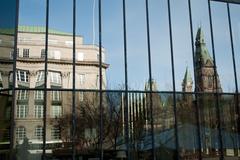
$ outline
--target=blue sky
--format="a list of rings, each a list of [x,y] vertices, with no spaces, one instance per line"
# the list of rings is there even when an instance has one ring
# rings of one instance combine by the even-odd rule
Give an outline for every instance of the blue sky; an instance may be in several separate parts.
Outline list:
[[[144,84],[148,78],[148,66],[145,11],[145,0],[126,0],[127,10],[127,26],[128,66],[129,84],[131,89],[144,89]],[[103,45],[106,49],[106,59],[110,66],[107,72],[108,88],[117,89],[124,84],[124,68],[123,45],[122,10],[122,0],[102,0],[102,26],[103,30],[102,35],[103,41]],[[153,78],[157,81],[159,90],[172,90],[171,66],[169,38],[169,31],[167,9],[167,0],[149,0],[151,45],[152,63],[152,72]],[[175,65],[176,86],[177,90],[181,90],[181,84],[186,67],[188,65],[193,76],[193,70],[191,44],[188,11],[187,0],[171,0],[173,38]],[[214,34],[215,50],[217,66],[218,71],[224,91],[233,91],[235,90],[229,32],[227,17],[227,9],[225,4],[216,2],[212,2],[212,7]],[[95,43],[98,44],[98,21],[97,0],[95,8],[95,19],[93,19],[93,5],[94,0],[77,0],[77,34],[84,36],[84,42],[90,45],[93,41],[93,20],[95,21]],[[50,0],[50,27],[63,31],[72,32],[72,1],[68,0]],[[45,25],[45,0],[20,0],[20,25]],[[205,33],[205,39],[210,53],[212,53],[211,47],[210,30],[208,15],[207,0],[192,0],[194,36],[198,27],[201,25]],[[240,6],[235,5],[231,5],[232,22],[234,35],[234,43],[238,73],[238,80],[240,83],[240,72],[238,68],[240,68]]]

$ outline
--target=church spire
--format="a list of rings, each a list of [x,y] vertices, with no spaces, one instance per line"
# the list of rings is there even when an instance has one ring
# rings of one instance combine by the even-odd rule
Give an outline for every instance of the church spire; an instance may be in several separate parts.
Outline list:
[[[197,33],[195,41],[196,50],[195,53],[197,66],[195,67],[199,67],[209,65],[213,65],[213,60],[210,55],[206,46],[205,42],[204,35],[203,31],[201,27],[199,27]]]
[[[193,82],[190,71],[189,70],[187,66],[184,77],[182,84],[182,91],[185,92],[192,92],[192,88]]]
[[[212,92],[217,91],[222,92],[222,91],[219,78],[218,73],[215,73],[214,69],[214,65],[213,60],[209,53],[205,43],[203,31],[201,27],[199,27],[197,32],[195,44],[195,63],[196,83],[196,91],[208,92]],[[214,77],[218,76],[217,77],[217,78]],[[217,82],[217,86],[216,84]]]
[[[196,45],[205,44],[204,38],[204,34],[201,27],[199,27],[197,32],[196,39],[196,44],[195,42]]]

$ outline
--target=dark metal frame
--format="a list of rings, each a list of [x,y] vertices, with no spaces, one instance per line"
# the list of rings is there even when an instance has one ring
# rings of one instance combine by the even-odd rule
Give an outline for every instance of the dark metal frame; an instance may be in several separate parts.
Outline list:
[[[151,136],[152,146],[152,155],[153,159],[156,159],[154,139],[153,109],[152,96],[153,93],[167,93],[173,95],[173,107],[175,122],[176,154],[176,159],[180,159],[178,149],[179,149],[177,112],[176,105],[176,94],[194,94],[197,100],[199,94],[212,94],[214,93],[192,92],[180,92],[176,91],[175,82],[175,75],[174,58],[171,13],[171,4],[170,0],[167,0],[170,43],[171,56],[172,78],[173,91],[163,92],[153,91],[151,84],[149,91],[133,90],[129,91],[128,84],[128,61],[127,40],[126,1],[122,0],[123,35],[124,49],[124,56],[125,86],[124,90],[109,90],[103,89],[102,82],[102,66],[103,68],[102,59],[102,0],[98,0],[98,18],[99,24],[98,28],[99,34],[99,42],[98,46],[99,52],[99,88],[95,90],[93,89],[76,89],[75,85],[76,59],[76,0],[73,0],[73,81],[72,79],[73,84],[72,89],[55,89],[47,88],[48,60],[48,50],[49,16],[49,0],[46,0],[46,17],[45,50],[45,66],[44,89],[39,89],[31,88],[25,90],[44,90],[44,115],[43,122],[44,126],[43,143],[43,152],[42,159],[46,159],[46,132],[47,98],[47,92],[56,90],[61,91],[72,91],[72,126],[71,130],[72,140],[72,159],[75,159],[76,153],[75,145],[76,123],[76,116],[75,114],[76,110],[75,106],[76,102],[76,92],[80,91],[83,92],[95,92],[99,93],[99,108],[100,114],[99,131],[100,135],[99,148],[99,155],[100,159],[104,159],[103,140],[103,94],[106,92],[119,92],[124,93],[124,100],[125,139],[128,159],[130,160],[130,154],[131,147],[130,145],[131,137],[129,137],[129,111],[128,107],[129,97],[128,98],[129,93],[150,93],[150,106],[151,126],[152,138]],[[222,127],[220,122],[219,97],[221,94],[236,95],[235,101],[237,114],[237,123],[238,133],[240,133],[240,121],[239,100],[238,95],[239,95],[235,55],[233,39],[231,16],[229,5],[232,4],[240,4],[240,0],[208,0],[208,7],[211,37],[212,49],[214,64],[214,70],[216,76],[216,62],[213,31],[211,9],[211,2],[217,2],[226,3],[227,8],[229,28],[231,44],[232,58],[233,64],[235,85],[236,89],[236,93],[219,93],[216,91],[215,95],[216,101],[215,101],[217,116],[220,147],[220,159],[224,159],[223,152]],[[10,91],[12,91],[11,130],[10,146],[12,153],[14,149],[13,143],[14,139],[14,130],[15,124],[14,119],[16,91],[25,89],[16,88],[16,72],[13,72],[13,86]],[[145,0],[147,37],[147,45],[149,77],[149,83],[152,84],[151,53],[150,32],[148,0]],[[19,0],[16,0],[16,17],[15,21],[16,25],[15,30],[15,37],[13,63],[13,71],[16,71],[17,49],[18,28],[19,10]],[[194,43],[193,32],[192,17],[191,0],[188,0],[189,18],[191,37],[191,42],[193,61],[194,66]],[[199,159],[202,159],[201,150],[202,147],[201,140],[199,118],[199,107],[196,108],[197,132],[197,137],[199,150]],[[194,70],[194,79],[196,79],[196,74]],[[214,80],[217,82],[217,75]],[[216,83],[216,89],[219,84]],[[10,158],[14,160],[14,157]]]

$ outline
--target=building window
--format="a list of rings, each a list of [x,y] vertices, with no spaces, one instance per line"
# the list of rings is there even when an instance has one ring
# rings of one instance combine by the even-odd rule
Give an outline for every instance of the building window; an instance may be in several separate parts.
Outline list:
[[[85,75],[83,74],[81,74],[79,75],[80,85],[83,85],[85,82]]]
[[[38,91],[35,91],[34,98],[36,100],[43,100],[44,96],[44,91],[40,90],[36,90]]]
[[[41,58],[45,58],[45,49],[41,49]]]
[[[52,100],[55,101],[60,101],[61,99],[61,92],[59,91],[53,91],[52,94]]]
[[[84,93],[83,92],[79,92],[79,100],[82,102],[84,98]]]
[[[56,126],[53,126],[51,130],[51,137],[53,140],[57,140],[61,139],[61,137],[60,134],[61,136],[60,131],[60,127]]]
[[[80,52],[77,54],[77,61],[83,61],[84,59],[84,53]]]
[[[208,76],[207,79],[208,84],[208,88],[212,88],[213,86],[213,76]]]
[[[27,116],[27,109],[28,109],[27,105],[17,105],[17,118],[26,118]]]
[[[73,45],[73,41],[65,41],[65,45],[69,47],[72,47]]]
[[[57,105],[53,105],[52,108],[52,118],[57,118],[62,116],[62,106]]]
[[[48,57],[54,59],[61,59],[61,52],[59,51],[49,51],[48,53]]]
[[[43,114],[44,108],[43,110],[43,105],[35,105],[35,118],[43,118]]]
[[[20,127],[16,128],[16,139],[19,140],[23,140],[26,136],[26,129],[23,127]]]
[[[23,49],[23,57],[25,58],[29,58],[29,49]]]
[[[43,137],[43,127],[41,126],[37,126],[35,129],[35,135],[36,139],[41,140]]]
[[[26,71],[18,70],[17,73],[17,80],[23,82],[29,82],[29,73]]]
[[[57,72],[50,72],[50,79],[51,83],[61,84],[61,73]]]
[[[44,75],[45,77],[44,72],[45,71],[39,71],[37,74],[37,81],[36,79],[37,82],[44,81]]]
[[[10,53],[10,59],[13,59],[14,51],[15,50],[11,50]],[[17,59],[19,56],[19,48],[17,48]]]
[[[27,100],[29,95],[29,92],[26,90],[19,90],[18,93],[18,98],[16,99],[21,100]]]

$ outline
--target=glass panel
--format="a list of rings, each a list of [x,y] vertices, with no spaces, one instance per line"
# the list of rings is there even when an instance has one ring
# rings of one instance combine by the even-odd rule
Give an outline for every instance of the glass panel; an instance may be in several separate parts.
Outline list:
[[[16,0],[2,0],[0,3],[0,13],[1,11],[0,18],[0,73],[0,111],[1,109],[0,118],[0,159],[10,159],[10,150],[9,152],[10,146],[10,138],[11,132],[10,130],[11,126],[10,122],[12,117],[11,118],[12,99],[11,94],[12,94],[11,90],[12,85],[9,81],[10,73],[14,72],[13,71],[13,64],[14,46],[15,42],[14,39],[16,35],[15,33],[16,23],[15,25],[16,19],[16,4],[17,4]],[[9,90],[6,89],[11,89]]]
[[[175,119],[173,109],[173,95],[171,94],[163,93],[161,94],[155,93],[152,95],[153,103],[153,118],[154,126],[155,146],[155,150],[157,159],[175,159],[176,155],[176,141],[174,123],[175,125]]]
[[[1,92],[0,97],[0,109],[1,111],[0,118],[1,116],[0,121],[0,159],[8,159],[10,146],[10,122],[12,102],[12,98],[11,96],[7,94],[2,94]]]
[[[94,0],[95,1],[77,1],[76,4],[77,9],[76,12],[76,35],[77,33],[76,40],[76,71],[75,75],[76,79],[76,84],[75,84],[77,89],[99,89],[99,62],[98,31],[98,1]],[[106,79],[106,71],[108,66],[104,60],[103,62],[103,89],[105,89],[107,84]],[[105,52],[108,52],[102,47],[102,54],[104,58]],[[102,46],[105,47],[107,46]]]
[[[220,143],[218,125],[216,100],[216,96],[212,94],[201,94],[196,95],[198,96],[197,102],[199,107],[200,113],[199,111],[200,119],[200,130],[202,149],[201,148],[202,153],[203,158],[204,157],[211,158],[215,158],[219,157],[220,153]]]
[[[46,2],[45,0],[41,1],[20,0],[19,15],[18,37],[17,67],[16,71],[17,75],[16,81],[17,79],[16,87],[21,88],[43,88],[44,84],[44,60],[41,56],[41,50],[45,48],[45,20]]]
[[[16,155],[17,159],[35,159],[40,160],[42,156],[43,142],[43,134],[44,136],[43,127],[43,116],[44,112],[43,103],[43,99],[37,99],[36,96],[36,92],[40,92],[38,91],[22,90],[20,90],[16,91],[16,97],[17,95],[15,110],[15,119],[14,124],[15,122],[14,139],[14,147],[16,151]]]
[[[125,138],[126,138],[125,134],[125,130],[124,125],[125,127],[124,114],[124,95],[120,92],[105,92],[104,95],[105,102],[103,106],[103,135],[104,139],[103,143],[104,155],[104,159],[113,158],[124,158],[128,155],[127,154],[126,150],[127,146]]]
[[[199,159],[199,151],[200,151],[198,138],[200,135],[198,128],[197,119],[197,110],[199,106],[196,106],[196,101],[193,94],[177,94],[177,110],[178,130],[179,150],[179,154],[182,160],[183,159]]]
[[[58,159],[64,157],[66,157],[71,158],[72,150],[71,146],[72,144],[71,130],[72,128],[72,92],[55,90],[56,91],[48,91],[47,93],[48,97],[47,102],[47,122],[46,133],[47,131],[46,140],[46,151],[48,158],[53,159]],[[61,99],[52,99],[52,97],[56,93],[60,95]]]
[[[148,59],[147,43],[147,39],[146,18],[145,20],[146,12],[145,5],[144,1],[139,2],[138,0],[135,0],[131,1],[126,1],[126,9],[127,15],[126,19],[127,23],[127,30],[128,52],[128,68],[129,88],[132,90],[140,90],[144,89],[144,86],[147,82],[149,78]]]
[[[89,158],[99,158],[100,149],[99,151],[100,135],[99,129],[100,121],[99,99],[99,93],[97,92],[77,92],[76,95],[76,114],[75,112],[76,118],[76,135],[75,140],[77,156],[80,158],[88,157]],[[107,118],[104,115],[103,118]],[[104,134],[106,130],[103,130]],[[105,109],[104,107],[103,112]]]
[[[104,88],[111,89],[123,89],[124,87],[125,82],[124,75],[124,51],[123,46],[124,48],[123,35],[123,31],[122,2],[120,1],[113,1],[109,2],[108,0],[103,0],[102,3],[102,26],[104,26],[102,29],[102,38],[104,50],[102,57],[102,60],[105,65],[109,65],[108,68],[104,67],[103,72],[103,82]],[[106,82],[107,79],[107,84]]]
[[[235,83],[233,65],[232,56],[231,45],[230,36],[227,13],[227,8],[226,4],[222,3],[218,3],[214,2],[216,3],[211,3],[212,9],[213,26],[214,34],[215,50],[217,70],[219,78],[219,87],[221,87],[223,92],[235,92],[236,88]]]
[[[189,19],[188,2],[186,1],[180,2],[182,1],[173,0],[171,5],[172,17],[173,38],[173,42],[175,73],[175,78],[176,90],[179,91],[188,92],[192,92],[194,89],[193,82],[194,74],[193,60],[192,53],[190,28],[189,23]],[[194,39],[196,38],[194,34]],[[194,29],[196,29],[195,27],[194,25]]]
[[[173,91],[172,80],[171,58],[170,48],[168,19],[167,6],[167,1],[149,1],[149,5],[150,25],[151,47],[152,67],[152,77],[156,83],[157,84],[157,88],[152,89],[156,91],[158,90],[165,91]],[[147,60],[146,62],[143,63],[147,63]]]
[[[12,86],[12,85],[9,81],[9,77],[13,70],[13,64],[14,46],[15,29],[16,25],[15,23],[16,17],[15,19],[16,13],[16,0],[2,0],[0,4],[0,8],[2,13],[0,16],[1,21],[0,24],[0,73],[0,90],[2,89],[6,89]]]
[[[240,65],[240,46],[238,45],[240,42],[240,25],[239,21],[240,22],[239,18],[240,12],[240,6],[238,5],[230,5],[230,10],[232,25],[233,38],[234,44],[235,56],[236,68],[237,74],[238,86],[238,90],[240,90],[240,84],[239,86],[240,78],[240,73],[239,75],[240,69],[239,71]]]
[[[73,70],[72,64],[73,60],[73,38],[72,34],[73,30],[72,11],[73,6],[72,1],[64,0],[51,0],[49,6],[49,25],[48,48],[48,70],[50,74],[48,75],[49,81],[47,85],[48,88],[72,88]]]
[[[234,157],[236,158],[240,156],[239,153],[240,142],[239,139],[239,135],[237,127],[237,114],[236,116],[237,110],[236,112],[237,103],[236,99],[237,97],[233,95],[222,95],[220,98],[220,105],[221,119],[222,131],[223,147],[224,151],[224,155],[226,158],[227,160],[227,157]]]

